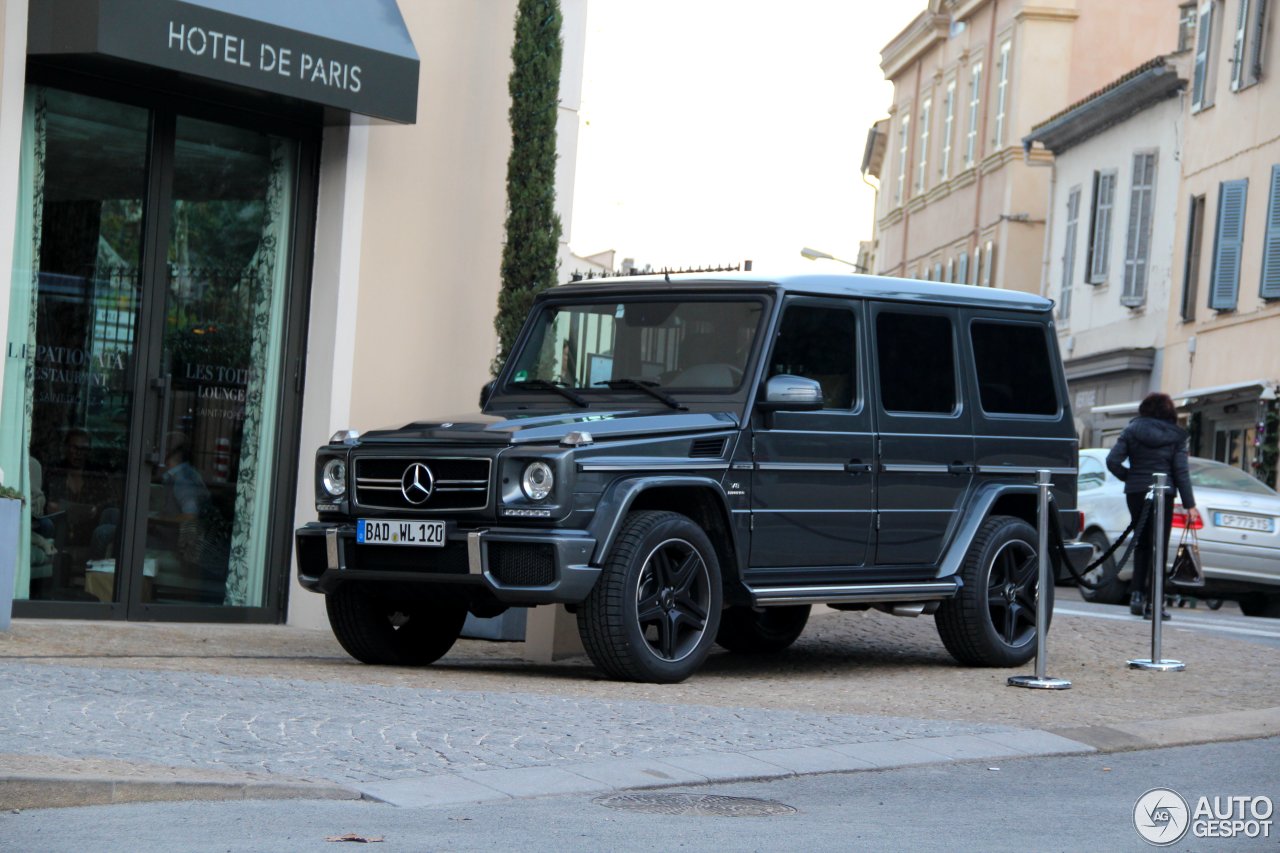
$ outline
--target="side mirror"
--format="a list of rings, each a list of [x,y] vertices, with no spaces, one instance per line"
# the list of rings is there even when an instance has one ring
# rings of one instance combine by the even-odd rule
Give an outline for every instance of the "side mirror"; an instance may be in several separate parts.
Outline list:
[[[494,392],[496,387],[496,379],[490,379],[482,388],[479,397],[479,406],[482,410],[487,404]]]
[[[824,401],[822,389],[819,381],[787,374],[781,374],[769,378],[766,383],[764,399],[758,403],[759,408],[768,411],[812,411],[822,409]]]

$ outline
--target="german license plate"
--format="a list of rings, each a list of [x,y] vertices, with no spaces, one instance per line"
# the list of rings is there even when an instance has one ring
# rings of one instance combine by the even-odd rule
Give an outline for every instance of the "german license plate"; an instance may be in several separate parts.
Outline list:
[[[369,544],[432,547],[443,547],[445,543],[445,521],[399,520],[358,519],[356,531],[357,535],[356,540],[358,544]]]
[[[1215,512],[1214,517],[1215,526],[1263,532],[1275,532],[1275,518],[1267,517],[1219,512]]]

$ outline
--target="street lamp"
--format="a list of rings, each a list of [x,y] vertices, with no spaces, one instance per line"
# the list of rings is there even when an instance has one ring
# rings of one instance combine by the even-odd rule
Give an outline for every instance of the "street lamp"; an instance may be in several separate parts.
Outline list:
[[[852,267],[858,272],[866,273],[867,271],[863,266],[815,249],[808,247],[803,247],[800,253],[802,257],[811,260],[817,260],[821,259],[830,260],[845,264]]]

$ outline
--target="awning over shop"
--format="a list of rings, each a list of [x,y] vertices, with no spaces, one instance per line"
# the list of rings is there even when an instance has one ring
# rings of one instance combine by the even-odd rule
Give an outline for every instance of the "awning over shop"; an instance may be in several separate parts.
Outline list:
[[[1254,396],[1263,400],[1273,400],[1277,398],[1277,383],[1269,380],[1260,379],[1186,390],[1172,397],[1174,402],[1179,409],[1185,409],[1191,406],[1209,402],[1217,398],[1225,399],[1235,396]],[[1141,401],[1132,401],[1125,403],[1095,406],[1090,409],[1090,413],[1104,415],[1115,415],[1136,414]]]
[[[31,4],[28,32],[28,55],[84,55],[124,60],[396,122],[411,123],[416,119],[419,59],[395,0],[96,0],[43,0]]]

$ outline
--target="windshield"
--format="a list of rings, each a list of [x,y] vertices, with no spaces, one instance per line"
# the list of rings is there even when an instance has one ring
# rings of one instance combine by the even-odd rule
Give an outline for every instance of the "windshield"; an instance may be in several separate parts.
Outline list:
[[[632,297],[626,299],[569,305],[548,305],[540,312],[522,350],[516,354],[507,387],[523,384],[527,388],[547,383],[573,390],[644,392],[639,385],[654,389],[729,393],[741,386],[765,304],[755,299],[662,301]]]
[[[1265,495],[1276,495],[1275,491],[1242,470],[1219,462],[1193,458],[1189,462],[1190,478],[1194,487],[1233,490]]]

